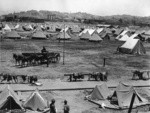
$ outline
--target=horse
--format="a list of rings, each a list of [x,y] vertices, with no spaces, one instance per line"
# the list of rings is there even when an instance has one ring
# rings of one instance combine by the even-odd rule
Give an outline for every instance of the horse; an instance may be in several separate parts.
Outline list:
[[[28,66],[29,65],[30,57],[29,55],[29,57],[23,56],[21,60],[21,66],[23,67],[24,66]],[[31,63],[30,62],[30,64],[31,64]]]
[[[47,67],[49,63],[56,63],[60,61],[60,53],[56,53],[52,52],[51,53],[47,53],[46,55],[47,63]]]
[[[24,84],[28,79],[27,77],[29,76],[26,75],[18,75],[22,80]]]
[[[19,82],[18,81],[18,80],[17,76],[8,74],[4,74],[2,75],[3,79],[0,81],[2,82],[6,80],[8,82],[12,81],[12,83],[14,79],[15,83]]]
[[[31,85],[32,84],[38,81],[38,79],[36,75],[32,75],[34,76],[28,76],[28,81]]]
[[[19,66],[21,63],[21,61],[23,57],[23,55],[19,54],[13,53],[13,59],[15,59],[16,63],[17,66],[17,62]]]

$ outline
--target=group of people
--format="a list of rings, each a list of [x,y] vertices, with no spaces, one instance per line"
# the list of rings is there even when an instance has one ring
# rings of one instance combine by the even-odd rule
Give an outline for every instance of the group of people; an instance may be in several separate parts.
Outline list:
[[[51,100],[50,109],[50,113],[56,113],[57,111],[56,110],[55,103],[55,99],[53,99]],[[67,100],[64,100],[64,104],[63,109],[64,113],[69,113],[70,109],[69,105],[67,104]]]

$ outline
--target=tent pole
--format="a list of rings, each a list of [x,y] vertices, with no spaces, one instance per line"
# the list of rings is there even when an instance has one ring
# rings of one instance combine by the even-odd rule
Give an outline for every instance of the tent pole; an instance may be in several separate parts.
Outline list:
[[[63,47],[63,65],[65,65],[65,23],[64,25],[64,34]]]
[[[129,108],[128,113],[131,113],[133,105],[135,98],[136,95],[137,94],[133,93],[130,104]]]

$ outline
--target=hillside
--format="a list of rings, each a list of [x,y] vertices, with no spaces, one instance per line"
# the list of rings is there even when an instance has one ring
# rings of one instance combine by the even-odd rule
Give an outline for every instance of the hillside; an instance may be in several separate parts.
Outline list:
[[[121,15],[105,16],[99,16],[86,13],[80,12],[74,13],[70,13],[54,11],[50,11],[42,10],[38,11],[34,10],[29,10],[31,11],[21,12],[15,13],[15,15],[16,15],[20,18],[25,17],[30,18],[43,19],[47,19],[48,15],[54,15],[56,20],[62,20],[60,21],[64,20],[71,21],[78,20],[76,21],[81,22],[81,20],[84,20],[84,22],[89,23],[104,23],[111,24],[128,25],[150,25],[150,17],[142,17],[127,15]],[[6,16],[10,16],[14,14],[9,14]]]

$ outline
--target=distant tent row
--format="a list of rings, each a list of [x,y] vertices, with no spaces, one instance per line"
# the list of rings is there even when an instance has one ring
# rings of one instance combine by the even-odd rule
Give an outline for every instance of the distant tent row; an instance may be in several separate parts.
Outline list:
[[[112,95],[111,94],[111,93],[106,84],[103,84],[95,87],[89,97],[88,97],[90,100],[97,101],[101,100],[102,101],[108,100],[108,97],[112,99],[110,99],[110,104],[115,105],[113,106],[118,106],[120,108],[125,108],[125,107],[129,108],[132,96],[134,95],[132,94],[135,94],[135,98],[133,106],[135,107],[136,106],[142,105],[147,103],[148,101],[148,100],[140,95],[133,87],[133,86],[126,85],[122,83],[118,83],[120,84],[116,87],[116,89]],[[107,108],[107,105],[106,106]]]
[[[23,104],[23,108],[22,105],[22,104],[18,95],[14,92],[10,86],[7,86],[2,92],[0,95],[0,110],[24,110],[24,108],[29,109],[35,111],[41,110],[41,111],[48,107],[47,101],[45,100],[39,92],[38,90],[35,90],[26,100]]]

